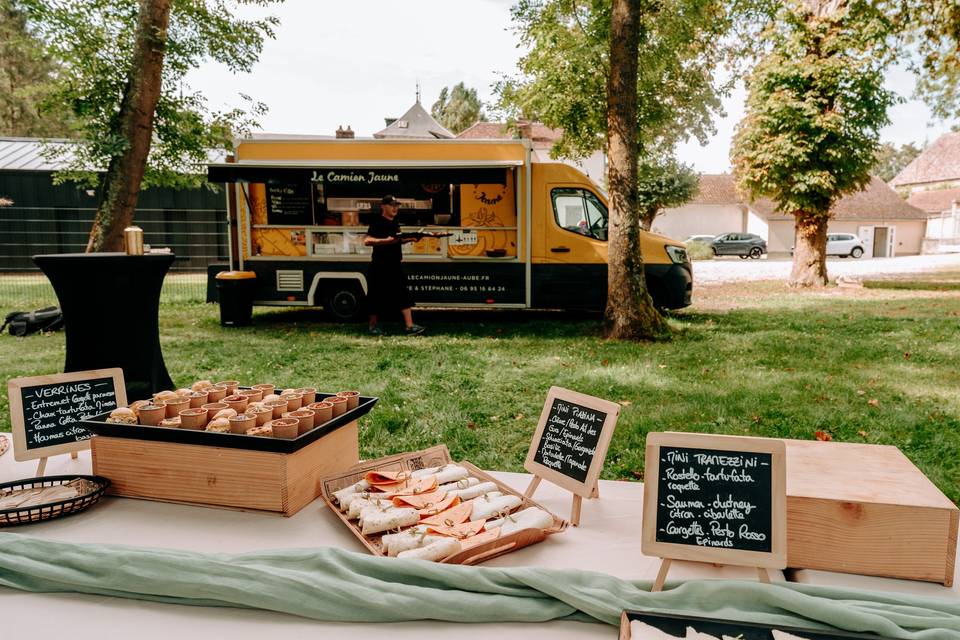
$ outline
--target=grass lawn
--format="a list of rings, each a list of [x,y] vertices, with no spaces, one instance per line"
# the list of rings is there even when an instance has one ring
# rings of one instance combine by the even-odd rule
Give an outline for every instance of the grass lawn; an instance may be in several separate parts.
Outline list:
[[[812,439],[821,430],[836,440],[897,445],[955,502],[960,496],[960,290],[923,286],[796,293],[777,281],[698,287],[693,306],[672,316],[676,339],[664,344],[614,343],[601,339],[598,318],[547,314],[419,312],[416,319],[429,327],[426,336],[415,338],[391,335],[378,339],[367,336],[363,325],[327,324],[315,310],[256,310],[254,328],[224,330],[218,325],[218,308],[168,286],[161,309],[162,346],[169,371],[179,385],[203,378],[317,387],[329,391],[354,388],[381,399],[361,428],[362,456],[372,457],[446,442],[455,458],[469,460],[483,468],[519,471],[548,388],[555,384],[623,403],[624,407],[603,474],[604,478],[643,479],[644,438],[649,431],[672,430]],[[57,333],[17,339],[0,335],[0,378],[59,372],[64,359],[64,335]],[[10,429],[5,387],[0,394],[0,429]]]

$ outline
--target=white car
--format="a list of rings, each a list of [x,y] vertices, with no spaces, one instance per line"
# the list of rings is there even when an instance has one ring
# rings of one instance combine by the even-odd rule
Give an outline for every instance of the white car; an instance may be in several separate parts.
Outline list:
[[[826,254],[829,256],[834,255],[843,258],[849,256],[856,259],[860,258],[864,254],[865,250],[863,242],[857,235],[849,233],[827,233]]]

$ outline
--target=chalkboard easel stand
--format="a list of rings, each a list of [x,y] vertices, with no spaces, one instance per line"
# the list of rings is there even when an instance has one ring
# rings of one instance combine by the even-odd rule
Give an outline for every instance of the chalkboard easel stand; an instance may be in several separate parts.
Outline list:
[[[652,588],[650,592],[658,592],[662,591],[669,570],[673,560],[669,558],[662,558],[660,568]],[[761,567],[757,567],[758,577],[759,581],[766,584],[770,584],[770,577],[766,568]]]
[[[572,500],[571,514],[570,521],[573,526],[579,526],[580,516],[583,497],[574,492]],[[534,475],[530,484],[524,493],[524,497],[531,499],[543,478],[538,475]],[[599,498],[598,484],[595,484],[588,498]]]
[[[36,473],[36,477],[42,477],[44,474],[47,461],[49,457],[40,457]],[[75,451],[71,451],[70,454],[71,459],[78,460],[78,453]]]

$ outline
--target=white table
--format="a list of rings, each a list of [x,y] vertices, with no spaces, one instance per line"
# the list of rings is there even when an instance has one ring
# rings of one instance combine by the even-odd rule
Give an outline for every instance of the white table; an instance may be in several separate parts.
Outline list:
[[[353,624],[319,622],[267,611],[181,606],[77,594],[34,594],[0,588],[0,638],[50,637],[67,633],[72,640],[97,639],[116,635],[104,631],[126,631],[139,639],[230,638],[234,640],[311,634],[359,638],[377,635],[393,639],[445,637],[472,638],[616,638],[617,630],[609,625],[555,621],[547,624],[499,623],[469,625],[424,621],[403,623]],[[365,549],[319,499],[289,519],[275,514],[190,506],[107,496],[87,512],[48,522],[10,528],[6,531],[77,543],[116,543],[200,551],[241,552],[280,547],[334,546],[363,553]],[[584,500],[580,526],[550,537],[543,542],[486,562],[484,566],[541,566],[590,569],[629,579],[655,579],[660,560],[640,554],[643,488],[641,483],[600,481],[600,500]],[[756,570],[677,561],[671,567],[669,579],[709,578],[756,579]],[[534,498],[560,517],[569,517],[571,495],[544,481]],[[49,459],[46,475],[90,474],[90,452],[82,452],[75,461],[64,455]],[[11,451],[0,457],[0,482],[35,476],[37,461],[17,463]],[[522,493],[530,482],[527,474],[496,472],[497,477]],[[772,571],[772,580],[784,580],[781,572]]]

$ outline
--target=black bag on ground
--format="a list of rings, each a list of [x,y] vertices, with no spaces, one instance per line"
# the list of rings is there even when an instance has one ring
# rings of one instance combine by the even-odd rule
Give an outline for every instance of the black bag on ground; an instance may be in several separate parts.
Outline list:
[[[9,325],[9,334],[16,336],[23,336],[42,331],[55,331],[63,327],[63,315],[59,307],[49,307],[29,312],[18,311],[7,314],[3,324],[0,328],[0,332]]]

